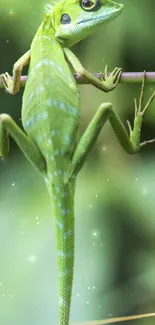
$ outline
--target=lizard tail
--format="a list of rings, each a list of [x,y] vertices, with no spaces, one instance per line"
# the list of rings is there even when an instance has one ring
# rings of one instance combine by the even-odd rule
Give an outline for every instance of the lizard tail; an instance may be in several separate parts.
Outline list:
[[[74,191],[75,185],[72,181],[68,183],[57,186],[55,184],[53,192],[49,191],[52,201],[52,206],[54,221],[56,240],[56,244],[58,267],[58,274],[59,296],[59,325],[68,325],[69,323],[72,289],[73,278],[74,266],[74,220]]]

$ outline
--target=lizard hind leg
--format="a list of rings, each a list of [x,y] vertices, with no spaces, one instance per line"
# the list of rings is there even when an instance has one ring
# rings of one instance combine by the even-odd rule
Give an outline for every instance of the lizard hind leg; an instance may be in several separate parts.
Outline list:
[[[38,171],[42,174],[46,175],[47,172],[46,163],[39,149],[30,137],[21,130],[20,128],[13,120],[8,114],[0,114],[0,156],[3,157],[7,155],[9,150],[9,140],[8,135],[11,135],[12,137],[16,142],[24,154],[27,158]]]
[[[9,151],[9,138],[7,130],[4,128],[2,123],[0,123],[0,157],[4,158],[5,157],[8,155]]]
[[[135,100],[135,113],[133,129],[128,121],[129,131],[129,136],[126,130],[118,115],[113,108],[111,103],[104,103],[100,105],[95,115],[84,133],[77,146],[73,155],[72,160],[71,166],[68,172],[68,178],[72,177],[73,175],[78,173],[82,166],[88,154],[96,140],[104,124],[105,124],[108,119],[119,142],[125,151],[129,154],[134,154],[138,152],[142,146],[148,143],[154,142],[155,139],[147,141],[140,143],[141,131],[142,124],[145,113],[155,97],[155,90],[152,95],[143,109],[142,104],[144,92],[144,87],[145,74],[144,73],[139,102],[138,106]]]

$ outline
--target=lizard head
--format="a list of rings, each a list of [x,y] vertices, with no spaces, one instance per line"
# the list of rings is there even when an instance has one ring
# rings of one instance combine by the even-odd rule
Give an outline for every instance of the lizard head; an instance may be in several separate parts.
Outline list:
[[[49,9],[48,13],[51,18],[52,26],[55,32],[55,37],[64,45],[62,46],[70,47],[86,37],[91,34],[95,32],[98,27],[99,27],[105,22],[114,18],[121,13],[122,9],[123,9],[123,5],[117,3],[110,0],[62,0],[58,2],[53,6],[51,6],[51,13]]]

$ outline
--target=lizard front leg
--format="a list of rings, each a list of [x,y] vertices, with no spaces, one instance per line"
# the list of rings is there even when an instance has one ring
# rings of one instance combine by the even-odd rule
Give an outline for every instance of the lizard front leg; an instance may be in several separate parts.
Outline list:
[[[40,173],[46,173],[46,164],[44,159],[41,153],[34,142],[22,131],[9,115],[5,114],[0,114],[0,157],[4,157],[8,154],[9,150],[9,133],[16,142],[27,158],[34,166]],[[13,78],[7,73],[3,74],[0,76],[4,85],[5,90],[9,93],[14,95],[19,91],[20,85],[20,80],[21,74],[23,67],[29,63],[30,59],[30,49],[14,64],[13,71]]]
[[[46,164],[44,159],[41,153],[35,144],[20,128],[13,120],[9,115],[5,114],[0,114],[0,157],[4,157],[8,154],[9,150],[9,138],[8,134],[10,134],[16,142],[27,158],[40,173],[45,174],[46,172]]]
[[[138,152],[142,146],[155,141],[154,139],[140,143],[141,129],[144,115],[149,106],[153,100],[155,96],[155,90],[152,95],[143,109],[142,105],[144,90],[145,72],[144,74],[139,101],[139,105],[135,99],[135,111],[134,124],[133,129],[128,121],[129,131],[129,136],[125,128],[117,114],[114,110],[111,103],[105,103],[101,104],[90,124],[88,126],[85,132],[75,150],[72,160],[71,166],[68,173],[69,179],[73,174],[77,174],[81,168],[87,156],[99,134],[103,126],[108,119],[121,145],[128,154],[134,154]]]
[[[115,68],[108,76],[108,70],[107,66],[105,67],[104,78],[103,77],[102,73],[100,73],[100,80],[99,80],[84,68],[78,59],[69,48],[64,48],[64,52],[67,60],[72,66],[76,73],[80,76],[84,77],[89,83],[93,85],[97,88],[105,92],[108,92],[114,89],[117,85],[119,81],[122,71],[122,69],[120,68]]]
[[[23,67],[29,63],[30,59],[30,50],[29,50],[14,64],[13,69],[13,79],[7,72],[5,73],[0,75],[0,77],[4,86],[6,92],[7,92],[10,94],[14,95],[19,91],[20,87],[20,79]]]

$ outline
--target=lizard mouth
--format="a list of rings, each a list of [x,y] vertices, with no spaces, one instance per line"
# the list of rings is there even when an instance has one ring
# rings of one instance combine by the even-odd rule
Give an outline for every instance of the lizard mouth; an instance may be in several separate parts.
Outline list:
[[[103,15],[98,15],[98,16],[82,20],[76,23],[78,24],[85,23],[93,21],[93,22],[96,21],[101,21],[102,24],[103,20],[105,21],[109,19],[110,18],[117,16],[122,9],[123,5],[120,9],[120,6],[116,12],[116,10],[112,13],[113,12],[108,13],[108,11],[106,15],[106,13],[102,16]]]

